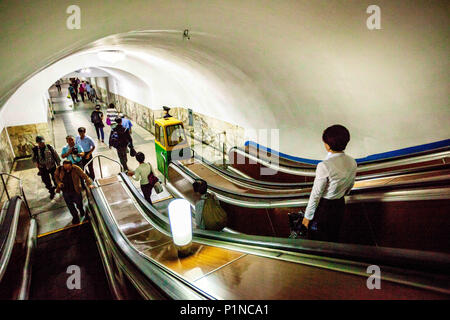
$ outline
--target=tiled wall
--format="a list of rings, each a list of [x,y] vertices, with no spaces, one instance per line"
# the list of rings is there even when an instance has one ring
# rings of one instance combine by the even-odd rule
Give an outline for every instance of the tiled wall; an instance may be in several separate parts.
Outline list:
[[[51,144],[52,142],[49,128],[47,123],[39,123],[37,124],[24,125],[9,127],[7,129],[9,134],[15,157],[24,157],[32,155],[32,148],[35,143],[36,136],[39,135],[43,136],[46,140],[46,142]]]
[[[188,109],[179,107],[171,107],[170,114],[183,122],[188,134],[195,137],[198,141],[203,141],[207,144],[219,150],[225,149],[226,153],[233,146],[244,146],[244,128],[195,112],[193,112],[193,126],[189,126]],[[154,134],[154,120],[163,117],[163,110],[152,110],[138,103],[129,100],[117,94],[110,93],[109,100],[115,104],[118,111],[125,114],[131,120],[137,123]],[[106,95],[106,90],[102,89],[104,95]],[[223,145],[225,140],[225,147]]]
[[[14,157],[13,153],[12,153],[8,139],[7,133],[7,129],[5,128],[1,131],[0,138],[0,172],[3,172],[10,173],[11,170],[13,165]],[[4,200],[2,196],[4,191],[3,186],[0,182],[0,202]]]

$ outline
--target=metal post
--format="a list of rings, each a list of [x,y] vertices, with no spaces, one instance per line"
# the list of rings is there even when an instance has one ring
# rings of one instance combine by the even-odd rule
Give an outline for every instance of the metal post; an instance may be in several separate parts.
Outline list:
[[[98,157],[98,161],[100,170],[101,177],[103,180],[103,177],[101,163],[100,157]]]
[[[8,199],[9,202],[10,198],[7,188],[6,183],[5,183],[3,175],[0,175],[1,177],[2,183]]]
[[[226,136],[226,132],[225,134],[224,141],[222,145],[222,149],[223,161],[223,167],[225,168],[226,163],[225,156],[225,148]]]
[[[29,208],[28,202],[26,198],[25,194],[23,190],[23,187],[22,190],[22,194],[24,201],[25,204],[29,214],[29,217],[32,218],[32,215],[30,207]]]

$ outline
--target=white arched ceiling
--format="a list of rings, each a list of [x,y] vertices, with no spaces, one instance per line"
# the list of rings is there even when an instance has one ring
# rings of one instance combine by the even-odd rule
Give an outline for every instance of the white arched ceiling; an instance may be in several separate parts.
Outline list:
[[[135,1],[79,1],[83,23],[80,30],[65,29],[67,3],[48,1],[34,1],[26,5],[6,1],[0,15],[2,26],[1,76],[0,91],[3,102],[23,80],[37,70],[71,53],[77,52],[78,57],[72,65],[69,57],[51,65],[50,70],[63,61],[71,64],[71,71],[84,67],[95,66],[111,72],[132,74],[148,87],[145,105],[154,108],[166,105],[190,107],[196,111],[248,128],[274,128],[280,130],[280,151],[305,158],[322,158],[324,151],[320,141],[322,131],[326,126],[336,123],[344,124],[351,130],[352,138],[348,152],[357,157],[428,143],[449,138],[450,112],[448,97],[448,5],[439,1],[376,1],[381,10],[382,29],[370,31],[366,26],[368,2],[363,1]],[[95,50],[122,49],[128,54],[126,60],[110,65],[95,58]],[[191,29],[191,40],[183,40],[182,33],[185,28]],[[39,16],[50,15],[46,23],[40,23]],[[18,14],[26,17],[26,23],[17,18]],[[6,122],[10,123],[10,114],[5,114]]]

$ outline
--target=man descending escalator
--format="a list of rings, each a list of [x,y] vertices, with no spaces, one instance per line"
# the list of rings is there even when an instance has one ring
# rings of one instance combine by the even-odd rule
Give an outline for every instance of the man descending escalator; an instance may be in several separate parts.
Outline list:
[[[55,172],[55,176],[58,187],[55,192],[63,191],[63,197],[70,212],[73,218],[71,223],[76,224],[80,223],[80,218],[76,209],[75,204],[82,218],[86,214],[83,208],[82,193],[81,194],[82,188],[81,181],[84,180],[89,187],[93,188],[91,179],[84,173],[82,169],[75,165],[74,166],[70,160],[64,160],[63,165],[58,167]]]
[[[59,156],[52,146],[48,144],[46,144],[44,138],[41,136],[37,136],[36,141],[38,145],[32,148],[33,154],[32,160],[36,166],[39,170],[39,174],[43,182],[48,190],[50,194],[50,199],[54,199],[56,186],[57,185],[54,174],[57,166],[59,166],[61,161]],[[54,187],[52,184],[52,179],[55,185]]]

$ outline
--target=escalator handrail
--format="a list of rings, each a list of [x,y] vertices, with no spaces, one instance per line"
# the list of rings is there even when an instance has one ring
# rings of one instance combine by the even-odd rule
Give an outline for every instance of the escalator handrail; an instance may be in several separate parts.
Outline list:
[[[2,211],[4,210],[5,214],[5,218],[0,226],[0,283],[5,273],[12,253],[14,245],[17,232],[18,222],[20,213],[20,209],[22,200],[19,196],[13,196],[10,200],[5,202]]]
[[[5,181],[3,176],[8,176],[9,178],[13,178],[19,181],[19,186],[20,194],[26,206],[26,208],[31,219],[32,215],[31,210],[28,204],[28,202],[25,195],[23,186],[22,179],[16,176],[9,173],[4,172],[0,172],[0,175],[3,186],[5,191],[7,195],[8,200],[12,199],[11,198],[8,192],[7,185]]]
[[[194,157],[214,170],[218,171],[222,174],[232,179],[236,180],[256,186],[260,186],[269,187],[276,189],[285,189],[290,188],[294,189],[301,188],[310,187],[313,185],[313,181],[309,182],[295,183],[289,183],[271,182],[253,179],[250,179],[233,174],[222,169],[218,167],[208,160],[200,156],[194,155]],[[435,171],[445,169],[450,166],[443,163],[442,165],[435,165],[431,167],[408,168],[395,170],[384,173],[377,173],[365,175],[356,176],[355,181],[360,181],[364,180],[381,178],[404,174],[426,172]]]
[[[128,241],[118,228],[113,218],[109,212],[108,206],[103,199],[102,192],[96,188],[90,190],[102,220],[105,224],[109,234],[113,240],[115,245],[125,257],[143,273],[145,277],[151,280],[154,284],[160,288],[164,288],[164,292],[172,299],[179,299],[186,300],[211,298],[211,297],[197,288],[194,287],[181,278],[177,277],[142,255],[128,243]],[[122,171],[119,176],[123,177],[128,177]]]
[[[435,186],[448,185],[450,182],[444,179],[441,181],[417,182],[412,181],[407,183],[396,185],[390,185],[370,186],[353,188],[349,195],[356,195],[367,191],[376,192],[389,191],[401,189],[416,188],[421,188],[429,186]],[[309,191],[305,192],[293,193],[286,195],[269,195],[245,193],[244,194],[233,191],[208,183],[208,187],[211,191],[236,197],[238,198],[243,197],[250,199],[272,199],[273,201],[278,199],[285,200],[293,199],[297,200],[301,198],[309,198],[310,193]],[[200,178],[180,162],[176,160],[170,163],[170,165],[181,171],[192,179],[195,180]]]
[[[284,238],[278,238],[240,234],[234,234],[212,231],[195,229],[193,232],[194,237],[230,242],[241,245],[254,246],[272,249],[297,252],[301,253],[357,261],[403,268],[405,267],[421,271],[438,272],[445,274],[450,274],[450,254],[403,249],[350,244],[336,243],[307,240],[300,240]],[[152,206],[147,202],[128,177],[124,173],[120,173],[124,182],[150,219],[157,222],[161,227],[168,230],[167,219]]]
[[[392,161],[400,160],[417,157],[420,157],[437,153],[446,152],[450,150],[450,146],[442,147],[430,150],[417,152],[405,155],[397,156],[386,158],[366,161],[358,163],[358,167],[363,167],[369,165],[374,165]],[[316,164],[311,167],[311,164],[300,162],[297,163],[301,164],[305,164],[307,166],[291,166],[286,164],[280,165],[283,167],[293,169],[308,169],[315,168]],[[257,156],[252,154],[248,152],[244,149],[236,146],[230,148],[228,154],[235,150],[251,155],[256,158],[264,162],[268,162],[264,159],[262,159]],[[293,162],[297,162],[298,161],[288,159],[282,156],[277,157]]]
[[[87,173],[88,166],[96,159],[98,158],[99,160],[99,167],[101,175],[102,179],[103,178],[103,174],[101,164],[101,158],[104,158],[113,162],[114,162],[120,166],[120,171],[123,171],[123,167],[121,163],[118,161],[109,157],[105,156],[100,154],[93,157],[84,165],[84,172]]]

